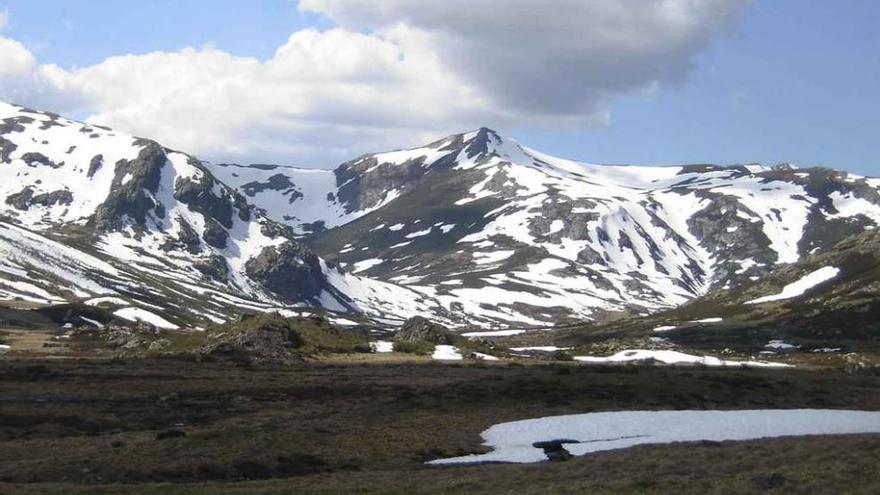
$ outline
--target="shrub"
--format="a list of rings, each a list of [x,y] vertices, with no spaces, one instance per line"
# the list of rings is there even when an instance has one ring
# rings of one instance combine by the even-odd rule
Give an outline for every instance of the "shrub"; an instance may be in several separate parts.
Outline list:
[[[399,341],[394,343],[393,350],[396,352],[423,355],[428,355],[433,353],[435,345],[432,343],[425,341]]]

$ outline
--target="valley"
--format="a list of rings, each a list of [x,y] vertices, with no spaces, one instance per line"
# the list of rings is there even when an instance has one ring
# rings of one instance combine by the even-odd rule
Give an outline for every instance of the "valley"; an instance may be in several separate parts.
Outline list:
[[[780,488],[792,492],[876,492],[877,426],[793,429],[780,438],[763,438],[779,428],[766,425],[751,436],[712,431],[701,436],[658,436],[668,443],[593,450],[595,439],[574,428],[573,438],[540,438],[500,461],[527,457],[534,465],[495,464],[485,435],[508,422],[587,413],[699,412],[825,414],[848,419],[880,411],[880,180],[825,168],[800,169],[790,164],[635,166],[589,164],[546,156],[488,128],[451,135],[419,148],[364,155],[328,171],[276,165],[209,163],[155,142],[15,105],[0,105],[0,493],[246,493],[626,492],[741,493]],[[465,459],[464,465],[438,466],[445,459]]]
[[[644,446],[590,455],[556,463],[431,467],[426,461],[485,451],[478,434],[495,423],[532,417],[611,410],[803,408],[880,410],[877,392],[879,374],[807,370],[603,367],[541,362],[526,364],[360,363],[330,358],[319,363],[278,367],[259,367],[169,359],[37,360],[0,360],[0,383],[3,389],[0,470],[0,491],[8,493],[431,493],[460,490],[482,493],[517,491],[536,493],[552,489],[562,492],[679,491],[683,493],[758,492],[768,483],[788,491],[868,493],[877,490],[874,460],[880,446],[878,435],[803,437],[737,442],[713,442]]]

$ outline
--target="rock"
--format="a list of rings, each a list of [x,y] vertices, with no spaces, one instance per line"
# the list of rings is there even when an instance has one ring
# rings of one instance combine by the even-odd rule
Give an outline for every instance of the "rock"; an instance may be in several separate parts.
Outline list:
[[[566,439],[556,439],[558,440],[542,441],[533,443],[533,447],[543,449],[548,461],[553,462],[563,462],[570,459],[574,456],[563,447],[564,444],[575,444],[580,442],[576,440]]]
[[[449,329],[442,325],[432,322],[424,317],[416,316],[407,320],[395,334],[393,340],[401,342],[407,342],[424,341],[440,345],[453,345],[455,340],[455,335]]]
[[[209,278],[220,282],[224,282],[228,279],[229,273],[229,269],[227,261],[225,257],[218,255],[212,255],[206,259],[198,261],[193,266],[205,276]]]
[[[94,221],[97,229],[102,232],[113,231],[125,227],[128,217],[140,225],[144,225],[148,212],[153,211],[159,216],[164,216],[164,209],[160,209],[161,205],[144,192],[157,193],[162,171],[167,161],[164,149],[155,142],[146,141],[136,160],[120,160],[116,165],[111,191],[104,202],[97,208]]]
[[[103,154],[98,154],[93,157],[90,161],[89,168],[87,172],[87,177],[92,178],[103,166]]]
[[[218,249],[222,249],[226,248],[228,239],[228,234],[221,224],[212,218],[206,218],[205,223],[205,229],[202,238],[207,244]]]
[[[249,260],[245,265],[247,275],[278,296],[288,302],[300,302],[310,300],[318,296],[324,287],[325,281],[318,257],[300,244],[293,241],[288,241],[278,246],[265,247],[259,255]]]

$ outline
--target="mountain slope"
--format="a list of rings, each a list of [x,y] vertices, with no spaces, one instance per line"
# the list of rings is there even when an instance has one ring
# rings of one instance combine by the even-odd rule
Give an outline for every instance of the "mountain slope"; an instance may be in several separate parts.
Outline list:
[[[801,352],[813,354],[857,352],[877,352],[880,348],[880,231],[871,229],[850,237],[823,252],[811,255],[796,263],[779,267],[760,280],[745,282],[735,290],[719,289],[679,307],[645,317],[622,320],[599,326],[581,327],[560,331],[555,336],[557,345],[573,346],[611,339],[658,339],[665,344],[718,353],[723,349],[744,354]]]
[[[531,150],[486,128],[470,133],[454,135],[421,148],[369,155],[344,163],[335,170],[318,172],[278,167],[211,166],[219,174],[228,169],[227,180],[274,219],[292,226],[319,254],[355,273],[404,285],[438,300],[452,315],[480,323],[542,326],[581,319],[600,320],[614,312],[643,313],[678,305],[716,289],[759,278],[779,264],[795,262],[807,253],[820,251],[880,220],[880,180],[863,178],[828,169],[798,169],[785,165],[775,167],[694,165],[675,167],[601,166],[559,159]],[[311,216],[295,217],[297,203],[311,201]],[[321,176],[320,187],[312,187],[311,175]]]
[[[432,303],[413,291],[344,274],[327,264],[297,240],[289,228],[266,217],[262,210],[249,204],[243,196],[221,182],[195,158],[149,141],[17,106],[0,103],[0,283],[0,297],[41,304],[75,300],[119,308],[117,315],[138,315],[169,327],[192,323],[218,322],[245,309],[261,310],[299,306],[314,306],[343,311],[369,312],[374,316],[403,318],[431,308]]]

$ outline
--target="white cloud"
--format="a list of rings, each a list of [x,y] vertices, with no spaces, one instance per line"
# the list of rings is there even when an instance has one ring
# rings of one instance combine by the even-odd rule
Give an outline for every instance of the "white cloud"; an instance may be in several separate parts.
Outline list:
[[[695,54],[707,43],[711,35],[730,20],[744,0],[655,0],[529,1],[449,0],[433,3],[397,0],[302,0],[300,8],[325,14],[341,26],[325,31],[306,29],[293,33],[268,61],[235,56],[212,47],[114,57],[95,65],[69,71],[37,63],[32,54],[16,41],[0,38],[0,98],[61,112],[89,112],[92,120],[212,159],[236,159],[244,161],[283,161],[330,166],[362,152],[422,143],[441,134],[486,125],[500,127],[529,124],[556,126],[601,125],[608,120],[607,100],[618,93],[649,90],[686,78]]]
[[[36,61],[32,54],[20,43],[14,40],[4,38],[0,38],[0,70],[0,75],[5,76],[15,76],[31,72],[36,67]]]
[[[694,55],[707,44],[711,36],[734,20],[748,0],[527,0],[445,0],[441,3],[409,0],[302,0],[299,8],[323,14],[346,27],[354,29],[370,29],[382,33],[401,23],[423,32],[446,66],[491,97],[494,103],[518,114],[545,117],[550,121],[573,118],[588,123],[604,119],[607,99],[615,94],[681,81],[692,67]]]

